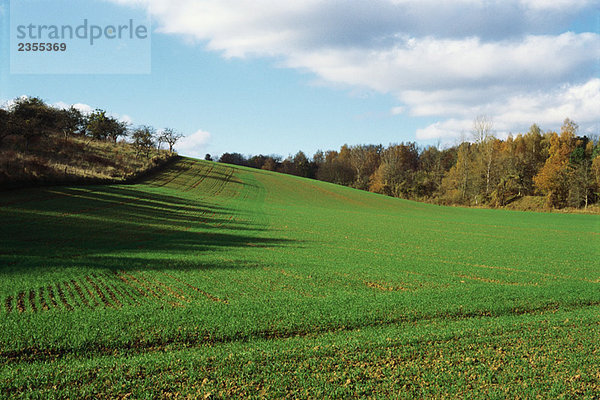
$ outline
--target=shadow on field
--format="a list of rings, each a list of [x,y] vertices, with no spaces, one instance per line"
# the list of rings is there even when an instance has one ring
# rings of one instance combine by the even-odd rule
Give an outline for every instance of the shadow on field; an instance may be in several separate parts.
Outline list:
[[[122,269],[229,268],[244,267],[239,262],[212,262],[212,253],[226,253],[236,248],[254,248],[284,246],[292,244],[290,240],[260,237],[266,226],[256,221],[256,216],[243,210],[237,210],[195,199],[193,191],[181,196],[151,192],[135,186],[99,186],[95,187],[44,189],[32,194],[38,198],[32,201],[17,193],[0,207],[0,272],[16,273],[34,268],[58,268],[81,267]]]

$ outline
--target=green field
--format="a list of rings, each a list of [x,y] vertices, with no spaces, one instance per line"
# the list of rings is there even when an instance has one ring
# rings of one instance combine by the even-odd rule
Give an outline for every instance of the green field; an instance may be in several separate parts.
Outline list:
[[[28,189],[0,192],[0,396],[7,398],[98,397],[315,398],[332,397],[413,398],[432,397],[519,398],[600,398],[600,216],[517,212],[443,207],[400,200],[311,180],[221,164],[185,159],[140,184]]]

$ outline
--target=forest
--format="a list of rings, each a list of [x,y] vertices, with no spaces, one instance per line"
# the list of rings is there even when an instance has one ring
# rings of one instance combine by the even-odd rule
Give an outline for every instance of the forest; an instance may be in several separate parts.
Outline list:
[[[310,160],[303,151],[284,159],[280,157],[259,155],[247,157],[238,153],[225,153],[219,158],[221,162],[280,172],[325,181],[400,198],[450,205],[502,207],[527,197],[539,200],[538,205],[543,208],[586,208],[600,200],[600,144],[597,137],[578,136],[578,123],[566,118],[559,132],[543,130],[534,123],[527,132],[509,136],[503,140],[496,137],[490,119],[484,116],[475,118],[470,139],[463,138],[460,144],[445,148],[433,146],[421,147],[415,142],[392,144],[386,147],[379,145],[344,145],[338,150],[318,151]]]

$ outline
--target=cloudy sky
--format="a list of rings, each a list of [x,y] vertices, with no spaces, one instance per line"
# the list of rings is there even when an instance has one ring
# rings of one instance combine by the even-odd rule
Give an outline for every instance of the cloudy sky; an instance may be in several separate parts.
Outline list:
[[[600,133],[600,7],[597,0],[467,0],[445,1],[419,0],[306,0],[295,2],[270,0],[112,0],[101,2],[110,15],[128,14],[133,9],[150,13],[153,23],[151,75],[60,74],[56,75],[11,75],[4,56],[1,62],[0,99],[5,100],[25,94],[40,96],[50,103],[77,103],[107,109],[135,124],[148,123],[158,128],[169,126],[188,136],[180,145],[179,152],[192,155],[230,151],[288,155],[301,149],[309,153],[348,144],[416,141],[421,144],[451,143],[471,129],[473,119],[481,114],[491,118],[499,136],[525,131],[535,122],[545,130],[558,129],[567,116],[579,123],[582,133]],[[4,22],[10,17],[6,0],[0,0]],[[9,34],[4,23],[3,39]],[[10,44],[3,40],[3,53]]]

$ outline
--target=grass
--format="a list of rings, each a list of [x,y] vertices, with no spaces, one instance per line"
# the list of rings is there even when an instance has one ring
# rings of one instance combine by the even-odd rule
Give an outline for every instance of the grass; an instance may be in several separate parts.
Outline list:
[[[203,397],[414,398],[597,397],[600,390],[598,338],[600,334],[600,238],[600,217],[592,215],[553,214],[445,207],[400,200],[325,183],[258,170],[185,159],[139,184],[23,189],[0,193],[0,244],[0,392],[6,397]]]
[[[5,143],[0,148],[0,188],[47,185],[52,184],[115,183],[124,183],[132,180],[148,171],[165,164],[172,156],[165,150],[158,151],[150,158],[138,157],[134,146],[123,141],[116,143],[75,136],[66,137],[56,133],[50,133],[31,144],[29,150],[25,152],[25,146],[13,137],[14,143]]]

